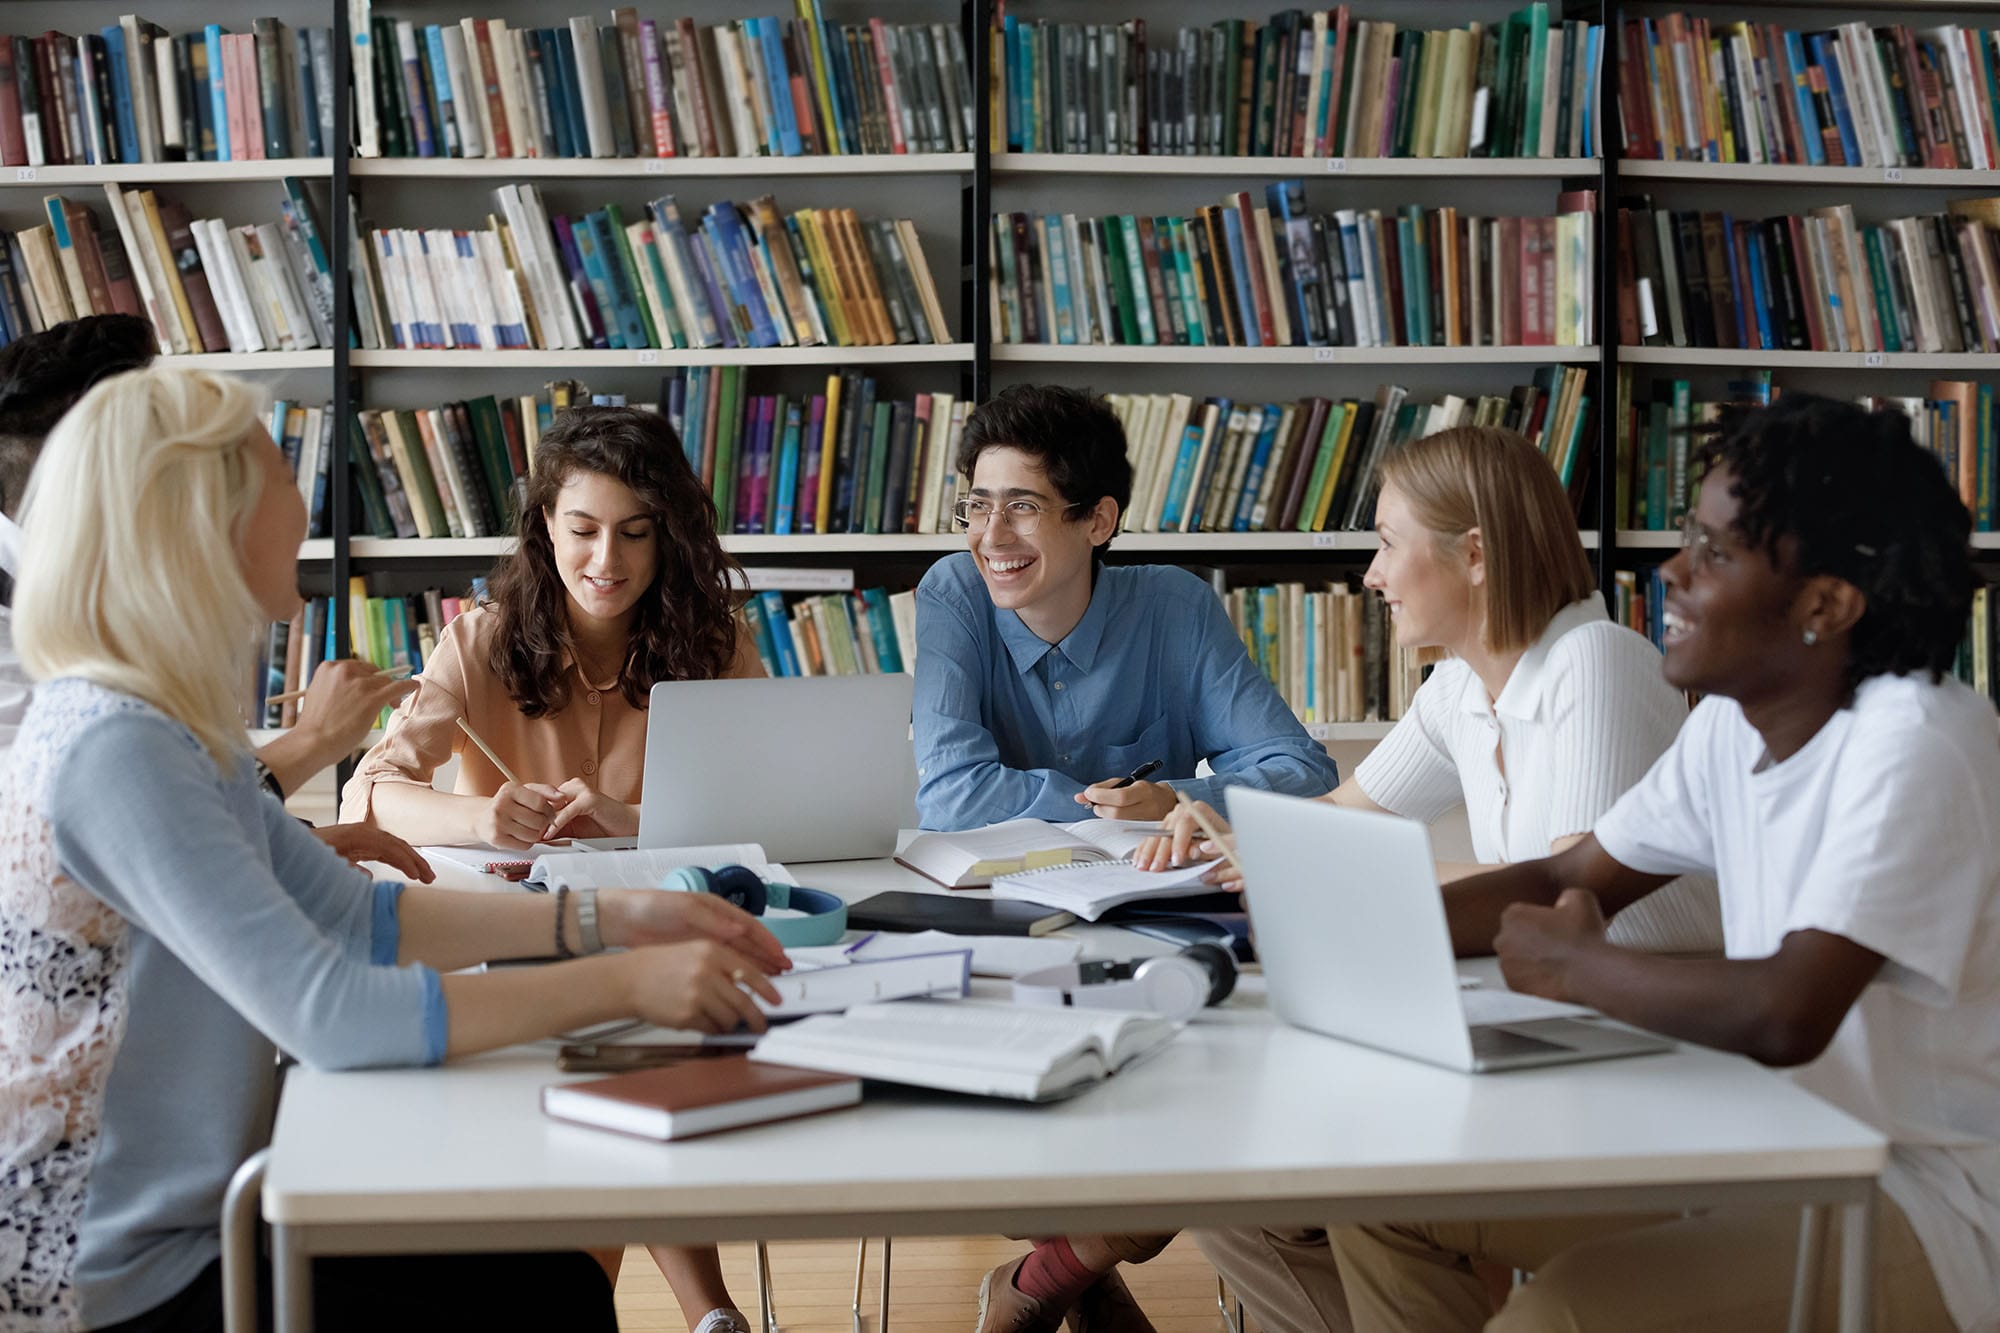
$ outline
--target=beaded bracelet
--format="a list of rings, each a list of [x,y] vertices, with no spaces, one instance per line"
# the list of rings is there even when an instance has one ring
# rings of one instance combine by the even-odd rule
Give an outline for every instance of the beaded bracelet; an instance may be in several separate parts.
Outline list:
[[[577,956],[564,940],[564,921],[568,896],[571,890],[567,884],[557,887],[554,895],[555,911],[554,939],[556,956],[561,959],[570,959]]]

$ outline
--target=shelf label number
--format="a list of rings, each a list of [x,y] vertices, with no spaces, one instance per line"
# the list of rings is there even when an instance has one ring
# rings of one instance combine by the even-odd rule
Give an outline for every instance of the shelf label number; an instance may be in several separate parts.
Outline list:
[[[657,364],[659,360],[659,351],[655,349],[637,349],[637,363],[643,365],[650,365]]]
[[[646,163],[646,174],[651,175],[665,174],[667,166],[666,160],[659,158],[647,158]]]
[[[1863,352],[1861,364],[1865,368],[1881,368],[1887,365],[1886,353],[1879,351]]]
[[[17,169],[16,181],[22,183],[34,182],[37,178],[37,171],[35,167],[25,166]]]
[[[1336,348],[1330,346],[1313,348],[1313,362],[1318,363],[1324,363],[1336,361]]]
[[[1344,157],[1330,157],[1325,160],[1325,169],[1328,174],[1345,174],[1348,169],[1348,160]]]
[[[1331,549],[1338,548],[1340,534],[1335,532],[1316,532],[1311,534],[1312,538],[1311,545],[1313,549]]]
[[[1884,167],[1882,179],[1886,183],[1903,183],[1903,169],[1898,166]]]

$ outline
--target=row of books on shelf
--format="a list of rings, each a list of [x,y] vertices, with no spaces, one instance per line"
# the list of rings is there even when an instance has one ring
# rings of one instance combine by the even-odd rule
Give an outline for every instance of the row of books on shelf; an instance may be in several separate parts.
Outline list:
[[[1134,467],[1134,489],[1124,526],[1142,532],[1362,531],[1372,527],[1376,472],[1384,453],[1398,444],[1459,425],[1493,425],[1517,430],[1536,442],[1566,485],[1580,498],[1587,476],[1594,415],[1587,370],[1556,365],[1535,371],[1532,384],[1516,386],[1508,397],[1443,395],[1432,403],[1413,398],[1402,385],[1383,384],[1372,399],[1307,398],[1295,402],[1247,403],[1221,397],[1196,399],[1187,394],[1107,395],[1124,426]]]
[[[355,287],[361,343],[365,348],[612,349],[886,345],[952,342],[952,335],[914,226],[909,220],[862,219],[851,209],[805,209],[782,216],[769,194],[747,204],[714,203],[689,227],[672,195],[656,199],[630,223],[616,203],[578,215],[550,214],[535,186],[509,184],[492,192],[497,208],[483,230],[364,228],[355,221]]]
[[[1549,4],[1537,2],[1498,22],[1435,30],[1353,17],[1347,4],[1328,10],[1279,12],[1262,24],[1237,18],[1178,30],[1150,43],[1145,19],[1097,24],[1005,17],[993,37],[1001,65],[995,88],[995,132],[1015,152],[1334,157],[1577,157],[1597,154],[1595,112],[1602,57],[1600,25],[1551,18]]]
[[[1401,718],[1427,670],[1415,651],[1398,647],[1381,597],[1340,579],[1319,590],[1300,582],[1232,589],[1223,594],[1228,613],[1252,660],[1277,689],[1288,706],[1304,723],[1390,721]]]
[[[1229,346],[1586,346],[1595,343],[1595,191],[1565,193],[1556,217],[1479,217],[1449,207],[1307,213],[1302,180],[1270,183],[1261,202],[1241,190],[1189,217],[1002,214],[992,219],[991,305],[999,340],[1007,343]]]
[[[969,63],[959,25],[885,22],[828,23],[817,0],[799,0],[797,18],[743,18],[711,26],[641,17],[633,6],[615,7],[606,26],[585,15],[546,27],[511,27],[500,19],[465,18],[439,24],[373,17],[354,66],[362,157],[612,158],[737,157],[970,151],[974,133]]]
[[[51,30],[36,36],[0,35],[0,166],[140,164],[173,161],[240,161],[325,156],[331,151],[334,95],[332,29],[324,27],[294,28],[270,18],[255,18],[250,33],[232,34],[220,24],[178,35],[130,13],[99,31],[74,36]]]
[[[2000,352],[2000,198],[1953,200],[1945,213],[1859,224],[1847,203],[1766,219],[1741,219],[1725,213],[1654,209],[1642,202],[1620,209],[1619,310],[1621,342],[1633,344],[1836,352]]]
[[[333,346],[332,280],[324,240],[310,197],[296,180],[287,178],[278,222],[230,227],[217,218],[195,218],[179,200],[151,189],[128,190],[106,183],[104,216],[90,205],[56,194],[43,198],[46,223],[8,234],[0,254],[0,343],[84,315],[122,313],[150,319],[163,354],[297,350]]]
[[[1691,383],[1684,379],[1639,381],[1626,366],[1619,374],[1616,503],[1623,527],[1655,531],[1675,529],[1692,500],[1689,456],[1704,427],[1713,426],[1728,404],[1763,404],[1783,395],[1767,372],[1746,372],[1747,378],[1729,381],[1725,400],[1695,399]],[[1854,400],[1870,410],[1898,410],[1908,416],[1914,441],[1936,457],[1972,516],[1975,531],[1993,531],[2000,512],[2000,471],[1996,471],[1994,391],[1991,383],[1935,379],[1921,396],[1861,395]]]
[[[1624,20],[1619,99],[1626,157],[1724,163],[1991,169],[2000,166],[2000,31],[1949,24],[1926,28],[1852,21],[1824,29],[1711,19],[1697,13]]]
[[[416,672],[430,659],[445,625],[485,596],[485,578],[474,578],[464,595],[448,595],[434,589],[412,596],[370,596],[364,577],[351,577],[345,602],[351,655],[382,668],[407,667]],[[251,679],[246,715],[252,726],[289,727],[296,721],[297,700],[270,701],[306,687],[320,663],[335,657],[335,605],[329,597],[306,598],[299,613],[290,620],[271,624]]]
[[[749,596],[737,612],[754,640],[767,675],[774,677],[879,674],[913,671],[917,652],[914,590],[891,594],[879,587],[860,591],[804,597],[788,606],[780,592],[766,591]]]

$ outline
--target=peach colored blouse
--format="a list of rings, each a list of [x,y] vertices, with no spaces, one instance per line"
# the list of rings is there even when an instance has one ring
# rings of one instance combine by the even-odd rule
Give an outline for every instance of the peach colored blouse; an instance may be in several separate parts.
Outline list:
[[[573,659],[566,664],[571,690],[570,703],[560,712],[533,719],[525,715],[487,664],[499,617],[488,607],[477,607],[458,616],[446,628],[420,678],[420,687],[393,712],[382,739],[365,755],[343,791],[341,822],[371,822],[372,793],[378,783],[398,782],[429,787],[436,769],[455,755],[461,759],[453,791],[461,795],[488,796],[499,789],[506,779],[455,723],[462,715],[521,781],[555,786],[578,777],[615,800],[635,805],[641,797],[647,710],[633,707],[614,685],[587,682]],[[763,676],[752,639],[739,633],[738,652],[725,676]]]

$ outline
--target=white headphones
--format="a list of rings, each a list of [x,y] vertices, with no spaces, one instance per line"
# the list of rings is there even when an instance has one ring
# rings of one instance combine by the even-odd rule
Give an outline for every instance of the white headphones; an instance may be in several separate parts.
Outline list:
[[[1220,1002],[1232,992],[1236,978],[1235,962],[1227,951],[1213,944],[1196,943],[1175,954],[1125,962],[1090,961],[1037,970],[1015,979],[1012,995],[1016,1003],[1150,1012],[1176,1021],[1190,1019],[1206,1006]]]

